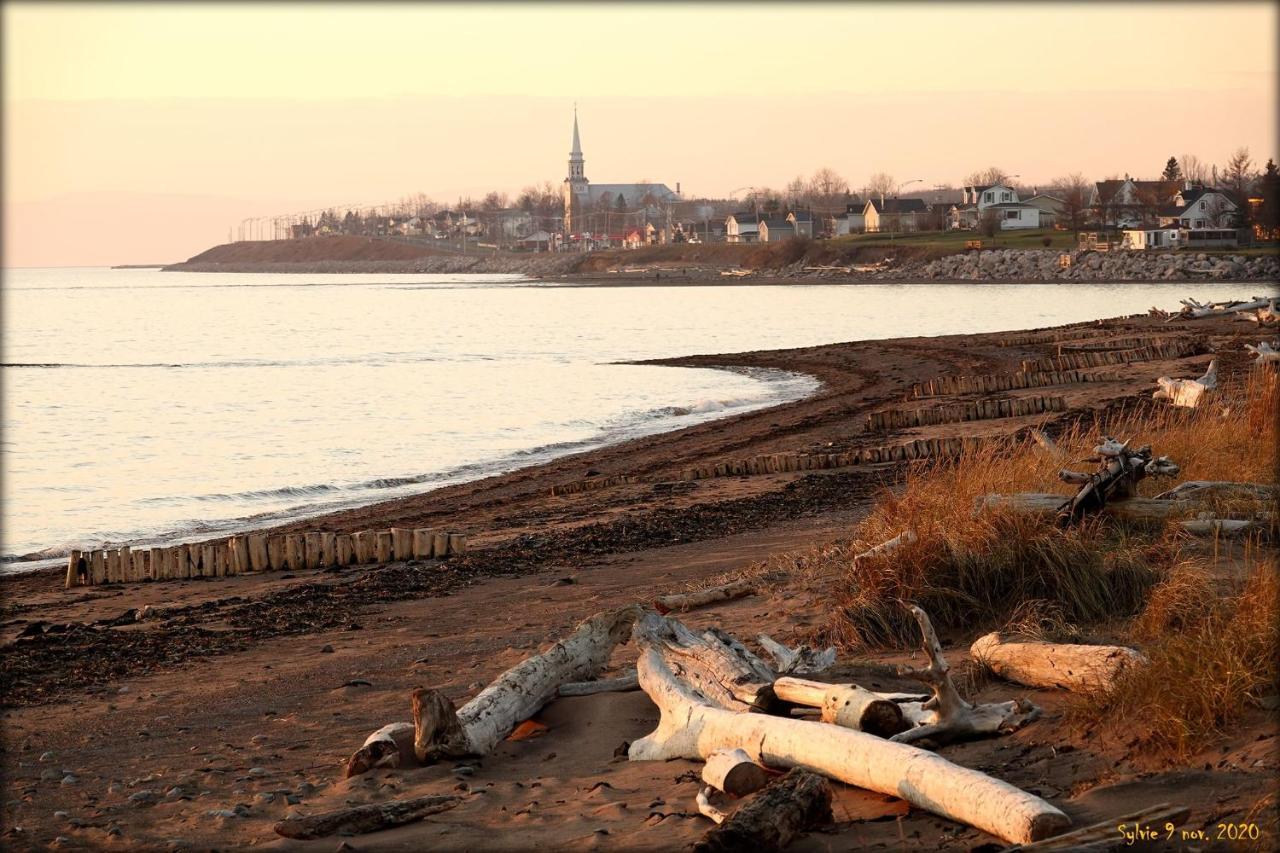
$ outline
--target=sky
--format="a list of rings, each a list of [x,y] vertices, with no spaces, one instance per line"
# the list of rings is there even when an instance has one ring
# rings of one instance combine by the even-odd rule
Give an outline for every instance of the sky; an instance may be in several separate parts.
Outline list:
[[[283,4],[6,2],[3,7],[3,157],[4,265],[40,266],[173,262],[228,239],[242,220],[326,207],[386,203],[419,192],[442,202],[564,178],[576,102],[588,177],[597,182],[661,181],[691,196],[721,197],[748,186],[783,186],[793,177],[831,166],[857,188],[879,171],[922,186],[957,185],[971,172],[994,164],[1032,185],[1066,174],[1156,176],[1168,157],[1188,153],[1218,165],[1246,145],[1259,164],[1277,155],[1277,12],[1274,3],[1208,3],[566,4]]]

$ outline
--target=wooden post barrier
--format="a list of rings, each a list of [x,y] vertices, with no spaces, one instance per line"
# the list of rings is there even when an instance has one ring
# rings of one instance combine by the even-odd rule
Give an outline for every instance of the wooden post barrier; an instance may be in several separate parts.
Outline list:
[[[95,585],[105,583],[107,579],[105,552],[99,548],[91,552],[90,561],[90,582]]]
[[[82,563],[87,567],[87,563],[83,559],[81,551],[77,549],[73,549],[69,552],[68,559],[68,564],[65,579],[65,588],[69,588],[81,584],[81,578],[86,574],[82,569]]]
[[[415,559],[431,559],[433,555],[432,543],[433,539],[434,531],[428,528],[413,529],[412,538],[412,554]]]
[[[125,544],[118,549],[119,571],[118,581],[122,583],[132,582],[134,580],[133,573],[133,565],[131,547]]]
[[[268,565],[270,570],[277,571],[283,570],[286,566],[285,547],[285,541],[283,536],[280,535],[268,536],[266,545],[268,558]]]
[[[134,582],[141,582],[149,579],[147,565],[148,551],[141,550],[131,551],[132,567],[132,578]]]
[[[170,548],[171,576],[175,579],[186,579],[190,577],[190,558],[187,545],[177,545]]]
[[[152,580],[162,580],[167,579],[164,572],[165,564],[165,549],[160,547],[152,547],[149,551],[149,578]]]
[[[106,583],[117,583],[121,580],[119,553],[118,549],[106,549],[105,553],[106,569]]]
[[[353,534],[353,540],[355,556],[355,563],[362,565],[367,564],[373,561],[374,551],[374,533],[371,531],[361,531]]]
[[[392,561],[393,557],[393,538],[391,530],[385,531],[377,531],[375,541],[375,556],[377,564],[384,564]]]
[[[317,569],[322,565],[321,556],[321,534],[318,532],[308,532],[303,535],[304,545],[304,565],[309,569]]]
[[[284,545],[285,561],[290,571],[299,571],[305,567],[305,550],[303,534],[286,534],[284,538]]]
[[[392,538],[392,552],[395,559],[401,561],[413,558],[412,537],[413,533],[412,529],[394,527],[389,530]]]
[[[463,555],[467,553],[467,538],[465,534],[453,533],[448,536],[448,551],[450,555]]]
[[[216,577],[216,547],[211,543],[199,545],[200,562],[198,576],[194,571],[192,576],[206,577]]]
[[[353,540],[351,534],[341,533],[335,536],[335,561],[336,565],[345,566],[351,565],[355,558],[355,554]]]
[[[336,555],[336,533],[330,532],[322,532],[320,535],[320,564],[323,568],[338,565]]]
[[[432,552],[434,557],[438,559],[447,555],[448,551],[448,536],[447,532],[435,531],[432,537]]]
[[[270,566],[267,543],[268,537],[263,534],[249,534],[247,538],[248,570],[254,572],[266,571]]]

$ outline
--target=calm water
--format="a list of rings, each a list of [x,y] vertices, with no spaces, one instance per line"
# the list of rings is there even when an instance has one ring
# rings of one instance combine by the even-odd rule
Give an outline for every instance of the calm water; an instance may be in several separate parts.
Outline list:
[[[643,287],[557,287],[500,276],[280,275],[164,273],[152,270],[61,269],[4,271],[3,554],[56,556],[69,547],[196,536],[395,497],[526,465],[562,454],[798,398],[816,387],[810,379],[790,374],[618,365],[609,362],[686,354],[790,347],[848,340],[1027,328],[1142,311],[1154,304],[1176,309],[1179,297],[1248,297],[1249,285],[935,285]]]

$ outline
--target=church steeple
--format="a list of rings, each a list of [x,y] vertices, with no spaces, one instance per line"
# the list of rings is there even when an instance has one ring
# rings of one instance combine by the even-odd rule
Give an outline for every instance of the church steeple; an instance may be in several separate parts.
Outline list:
[[[574,115],[572,149],[570,153],[568,180],[573,181],[584,181],[584,158],[581,149],[577,113],[575,104]]]

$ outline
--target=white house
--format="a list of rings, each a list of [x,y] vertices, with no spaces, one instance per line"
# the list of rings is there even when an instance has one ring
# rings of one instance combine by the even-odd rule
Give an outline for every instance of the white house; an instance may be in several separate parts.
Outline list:
[[[1125,229],[1122,233],[1121,248],[1132,250],[1176,249],[1180,246],[1179,234],[1180,228],[1175,224],[1149,228]]]
[[[1233,225],[1239,207],[1220,189],[1188,186],[1177,192],[1169,206],[1160,210],[1158,214],[1159,225],[1175,225],[1189,230],[1220,229]]]
[[[757,242],[759,235],[759,217],[756,213],[731,213],[726,219],[726,242],[733,243]]]
[[[810,211],[792,211],[787,214],[786,219],[793,226],[794,236],[812,238],[814,235],[814,219]]]
[[[865,231],[865,202],[848,203],[844,223],[844,227],[843,234],[858,233]]]
[[[1096,182],[1089,202],[1104,227],[1132,228],[1152,224],[1152,214],[1167,207],[1179,189],[1178,182],[1162,180],[1148,181],[1133,179],[1127,176],[1123,179],[1112,179]]]
[[[988,216],[995,216],[1001,230],[1033,229],[1042,227],[1042,205],[1021,201],[1015,188],[1001,184],[982,187],[964,187],[961,204],[951,208],[950,215],[952,228],[971,230],[976,229],[981,221]]]

